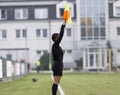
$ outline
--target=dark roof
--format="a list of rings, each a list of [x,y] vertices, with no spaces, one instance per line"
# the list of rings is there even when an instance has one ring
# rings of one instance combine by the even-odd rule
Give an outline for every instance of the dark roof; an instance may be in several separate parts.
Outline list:
[[[24,2],[37,1],[49,1],[47,2],[52,1],[66,1],[64,0],[0,0],[0,2]],[[76,1],[74,0],[68,0],[71,1]]]

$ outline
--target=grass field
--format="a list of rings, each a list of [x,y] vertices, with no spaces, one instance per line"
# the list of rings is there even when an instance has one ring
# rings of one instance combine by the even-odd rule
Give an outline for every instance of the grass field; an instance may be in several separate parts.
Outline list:
[[[65,93],[65,95],[120,95],[120,73],[108,74],[99,74],[91,73],[93,74],[87,73],[67,73],[69,74],[64,74],[61,81],[61,86]],[[15,81],[10,82],[0,83],[0,95],[51,95],[51,90],[52,80],[50,76],[50,74],[40,74],[32,75],[34,74],[30,74],[25,77]],[[38,79],[38,82],[34,83],[32,82],[32,78],[35,77]],[[56,95],[60,95],[59,93]]]
[[[67,95],[120,95],[120,73],[112,74],[83,74],[77,73],[75,74],[68,74],[64,75],[64,76],[62,80],[61,85],[63,89],[66,94]]]
[[[0,83],[0,95],[51,95],[51,90],[52,80],[50,76],[50,74],[41,74],[37,75],[39,74],[32,75],[34,74],[30,74],[25,77],[15,81],[10,82]],[[32,78],[34,78],[34,77],[38,79],[38,82],[32,82]]]

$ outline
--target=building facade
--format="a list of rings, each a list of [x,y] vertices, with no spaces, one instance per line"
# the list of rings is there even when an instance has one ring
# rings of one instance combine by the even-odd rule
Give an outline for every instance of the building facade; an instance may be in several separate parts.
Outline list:
[[[77,31],[78,29],[77,39],[76,39],[78,42],[77,46],[80,54],[81,54],[81,58],[83,58],[83,69],[86,70],[95,70],[99,69],[103,70],[107,68],[108,67],[107,58],[107,52],[106,48],[107,48],[106,44],[109,36],[108,35],[108,0],[76,0],[77,4],[76,6],[77,10],[76,9],[77,17]]]
[[[35,66],[35,62],[44,54],[47,53],[51,53],[51,44],[52,46],[51,35],[55,32],[59,32],[60,30],[61,25],[63,22],[62,18],[60,17],[64,14],[63,13],[65,7],[66,1],[58,0],[22,0],[24,1],[18,0],[0,0],[0,56],[1,56],[8,59],[18,61],[25,61],[26,63],[30,63],[32,67]],[[75,63],[73,59],[73,32],[71,32],[75,30],[73,30],[75,15],[75,5],[74,0],[70,0],[70,4],[71,15],[73,19],[73,23],[72,25],[68,25],[66,26],[65,35],[62,43],[61,44],[63,48],[65,54],[64,61],[65,64],[64,65],[66,68],[75,67]]]
[[[110,41],[112,45],[113,53],[114,57],[112,58],[114,59],[113,62],[115,64],[113,64],[115,67],[120,66],[120,59],[119,61],[120,55],[120,43],[119,45],[120,37],[120,0],[114,0],[116,1],[112,0],[114,1],[109,2],[109,29]]]
[[[62,42],[61,45],[64,51],[64,67],[67,68],[76,68],[76,60],[82,59],[83,63],[83,70],[104,70],[108,69],[108,54],[107,43],[109,40],[111,44],[114,49],[113,52],[113,62],[112,62],[115,66],[119,66],[120,64],[119,58],[120,56],[119,44],[120,27],[119,25],[120,9],[119,5],[120,1],[118,0],[69,0],[71,15],[73,22],[70,26],[68,23],[65,30],[65,34]],[[47,53],[51,53],[51,47],[52,43],[51,39],[51,35],[56,32],[59,32],[60,28],[61,25],[63,21],[61,17],[63,13],[65,7],[66,1],[64,0],[0,0],[0,56],[10,59],[18,61],[23,61],[23,59],[26,63],[30,63],[32,67],[33,67],[35,63],[43,54]]]

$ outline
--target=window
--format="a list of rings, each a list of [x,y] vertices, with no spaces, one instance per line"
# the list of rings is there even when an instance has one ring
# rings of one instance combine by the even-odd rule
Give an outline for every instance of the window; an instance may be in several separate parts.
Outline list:
[[[105,35],[106,37],[105,32],[105,27],[101,27],[100,30],[100,35],[101,39],[105,39]]]
[[[60,8],[60,16],[63,16],[64,12],[64,8]]]
[[[7,54],[7,60],[12,60],[12,55],[11,54]]]
[[[47,32],[48,34],[47,29],[36,29],[36,37],[42,39],[43,38],[47,38],[48,36]]]
[[[67,53],[70,54],[72,53],[72,50],[67,50]]]
[[[91,53],[89,57],[90,61],[90,67],[93,67],[94,59],[93,53],[92,55]]]
[[[26,38],[27,36],[27,30],[25,29],[16,29],[16,38]]]
[[[47,50],[43,50],[43,54],[46,54],[47,52]]]
[[[35,10],[35,19],[47,19],[48,17],[48,9],[46,8],[38,8],[36,9]]]
[[[36,52],[37,54],[41,54],[41,50],[37,50]]]
[[[6,30],[2,30],[2,38],[7,38],[7,34]]]
[[[120,16],[120,7],[116,7],[116,15],[119,16]]]
[[[99,28],[98,27],[94,27],[94,39],[97,40],[99,39]]]
[[[15,9],[15,19],[28,19],[28,9],[24,9],[26,8],[22,9]]]
[[[69,27],[67,30],[67,36],[70,37],[71,37],[71,29]]]
[[[86,29],[87,28],[83,27],[81,29],[81,39],[84,40],[86,39]]]
[[[115,2],[114,4],[113,2],[113,16],[118,17],[120,17],[120,7],[119,2]]]
[[[92,27],[88,27],[87,30],[88,36],[91,37],[92,35]]]
[[[20,30],[18,28],[16,31],[16,38],[20,38]]]
[[[105,0],[80,0],[80,24],[81,27],[79,28],[81,28],[80,31],[81,40],[96,40],[100,39],[101,40],[105,40],[106,38],[106,24],[105,19],[106,21],[105,16],[106,18],[105,7]],[[101,6],[99,5],[102,4]]]
[[[120,36],[120,27],[117,27],[117,35]]]
[[[25,28],[24,30],[23,28],[22,33],[23,38],[26,38],[27,36],[27,32]]]
[[[47,37],[47,29],[43,29],[43,37]]]
[[[98,52],[98,48],[89,48],[89,52]]]
[[[7,10],[1,9],[0,10],[0,20],[4,20],[7,19]]]
[[[36,37],[38,37],[38,39],[41,35],[41,30],[40,29],[36,29]]]

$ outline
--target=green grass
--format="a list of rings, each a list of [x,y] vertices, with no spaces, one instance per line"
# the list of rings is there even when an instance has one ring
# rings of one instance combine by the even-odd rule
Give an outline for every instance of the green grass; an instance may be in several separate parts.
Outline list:
[[[61,86],[65,93],[65,95],[120,95],[120,73],[106,74],[84,73],[67,73],[69,74],[64,74],[61,81]],[[52,80],[50,76],[50,74],[43,74],[39,73],[41,74],[35,74],[37,75],[30,74],[23,78],[19,79],[15,81],[0,83],[0,95],[51,95],[51,92]],[[35,77],[38,79],[38,82],[33,83],[31,79]],[[59,93],[56,95],[60,95]]]
[[[38,74],[40,75],[36,74],[36,75],[31,74],[29,75],[28,75],[25,77],[15,81],[10,82],[0,83],[0,95],[51,95],[51,90],[52,80],[49,74]],[[34,77],[38,79],[38,82],[32,82],[32,78],[34,78]]]
[[[64,74],[64,77],[62,78],[61,85],[66,95],[120,95],[120,76],[119,72],[118,74],[85,74],[75,73],[73,74]]]

